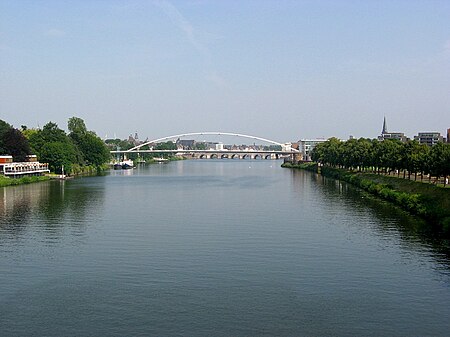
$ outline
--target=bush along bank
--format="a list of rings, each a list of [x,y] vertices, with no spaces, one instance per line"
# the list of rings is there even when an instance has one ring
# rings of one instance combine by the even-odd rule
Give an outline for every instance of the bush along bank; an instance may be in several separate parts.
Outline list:
[[[19,178],[12,178],[8,177],[0,176],[0,187],[11,186],[16,185],[27,184],[36,182],[45,181],[49,180],[50,178],[46,176],[31,176]]]
[[[94,175],[99,175],[111,168],[108,164],[96,165],[90,165],[82,166],[75,164],[72,167],[71,175],[73,176]]]
[[[368,173],[347,171],[347,170],[324,166],[320,168],[320,173],[324,176],[344,181],[361,188],[383,199],[391,202],[412,213],[429,220],[432,224],[437,226],[446,236],[450,236],[450,189],[428,184],[406,180],[399,178]],[[318,166],[314,163],[307,163],[303,164],[297,164],[281,165],[285,167],[304,169],[317,172]]]
[[[306,162],[295,164],[291,162],[286,162],[282,164],[281,167],[286,168],[293,168],[302,169],[314,172],[318,172],[318,167],[317,163],[310,162]]]

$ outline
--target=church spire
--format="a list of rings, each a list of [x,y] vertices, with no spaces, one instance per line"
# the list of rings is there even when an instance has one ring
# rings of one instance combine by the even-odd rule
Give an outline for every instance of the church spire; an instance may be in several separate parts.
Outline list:
[[[384,134],[388,133],[386,120],[385,116],[383,122],[382,134]]]

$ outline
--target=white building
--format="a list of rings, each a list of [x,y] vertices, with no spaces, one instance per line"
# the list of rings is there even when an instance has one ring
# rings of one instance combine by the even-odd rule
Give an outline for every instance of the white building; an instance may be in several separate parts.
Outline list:
[[[311,159],[311,153],[314,148],[317,144],[322,143],[326,141],[326,139],[303,139],[298,141],[299,146],[299,150],[303,157],[304,162],[305,161],[310,161]]]
[[[414,136],[414,139],[418,141],[421,144],[425,144],[429,146],[432,146],[439,142],[444,142],[444,137],[438,132],[421,132],[416,136]]]

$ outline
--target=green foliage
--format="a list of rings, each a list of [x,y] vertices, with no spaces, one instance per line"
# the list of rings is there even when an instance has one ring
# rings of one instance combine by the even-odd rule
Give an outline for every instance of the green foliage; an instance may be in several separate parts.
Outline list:
[[[22,129],[22,133],[25,137],[26,138],[29,140],[32,135],[38,132],[38,130],[36,129],[30,129],[26,128],[28,129]]]
[[[281,167],[286,168],[296,168],[317,172],[318,168],[318,165],[315,163],[308,162],[296,164],[294,164],[290,162],[286,162],[282,164]]]
[[[195,143],[194,146],[194,150],[206,150],[206,144],[201,142],[197,143]]]
[[[77,147],[81,156],[81,163],[88,166],[92,165],[95,166],[100,166],[110,160],[110,154],[108,148],[102,140],[92,131],[88,131],[83,120],[77,117],[73,117],[68,120],[69,137]]]
[[[27,155],[31,154],[31,150],[28,141],[22,133],[22,132],[15,128],[11,128],[5,132],[4,132],[2,141],[3,145],[3,150],[5,153],[13,156],[14,161],[25,161]]]
[[[36,153],[40,161],[43,162],[49,163],[49,169],[53,172],[61,173],[63,165],[66,173],[71,173],[72,165],[80,162],[80,153],[72,141],[67,135],[64,130],[58,128],[57,124],[50,122],[44,126],[42,130],[38,130],[30,135],[29,142],[34,153]]]
[[[45,181],[50,179],[49,177],[45,176],[36,176],[17,178],[12,178],[1,176],[0,177],[0,187],[10,186],[24,184],[32,183],[40,181]]]
[[[4,136],[12,127],[11,125],[2,120],[0,120],[0,155],[4,154],[8,154],[7,151],[7,150],[4,146]]]
[[[49,167],[52,172],[61,173],[63,165],[66,173],[71,174],[75,174],[85,171],[84,166],[100,167],[110,159],[110,155],[107,147],[100,138],[96,136],[94,132],[87,131],[86,127],[83,120],[76,117],[69,118],[68,127],[71,132],[69,136],[53,122],[48,123],[40,130],[26,131],[32,151],[37,154],[40,161],[49,163]]]
[[[2,120],[0,120],[0,155],[3,154],[12,155],[15,161],[25,161],[27,155],[31,153],[31,150],[27,139],[20,130],[14,128],[9,124]]]
[[[361,138],[357,140],[352,138],[344,143],[335,138],[330,138],[328,141],[318,144],[312,152],[312,159],[316,162],[333,167],[341,167],[350,170],[358,169],[359,171],[376,170],[377,172],[382,171],[404,170],[408,172],[408,175],[419,173],[430,173],[437,177],[450,175],[450,144],[443,143],[439,143],[430,148],[426,145],[420,144],[416,141],[401,142],[398,140],[388,140],[380,141]]]
[[[166,142],[159,143],[153,148],[156,150],[175,150],[177,149],[177,145],[173,142],[172,141],[168,141]]]
[[[89,132],[82,137],[77,145],[82,153],[84,159],[87,165],[101,166],[103,164],[109,161],[110,157],[110,153],[109,153],[108,149],[102,140],[93,133]]]
[[[446,176],[450,175],[450,144],[438,143],[431,148],[430,155],[429,167],[430,171],[433,175],[440,176]]]
[[[49,163],[49,167],[50,171],[58,173],[62,173],[63,166],[66,173],[72,173],[72,166],[77,160],[76,150],[74,146],[69,142],[50,142],[52,143],[47,143],[41,148],[40,155],[40,161]]]
[[[87,133],[87,129],[85,124],[83,120],[81,118],[75,117],[71,117],[68,121],[68,129],[71,135],[72,134],[83,135]]]
[[[154,150],[176,150],[177,148],[177,144],[171,141],[167,141],[167,142],[158,143],[154,148]],[[154,153],[154,156],[159,157],[164,157],[164,156],[168,157],[169,160],[175,154],[168,154],[168,155],[164,153]]]
[[[109,149],[112,150],[127,150],[132,148],[135,145],[127,140],[122,140],[117,138],[115,139],[107,139],[105,142]]]

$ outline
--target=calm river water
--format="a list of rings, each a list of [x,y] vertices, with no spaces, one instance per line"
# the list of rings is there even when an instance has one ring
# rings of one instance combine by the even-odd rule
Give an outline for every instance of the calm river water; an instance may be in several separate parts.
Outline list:
[[[449,245],[423,230],[423,222],[350,186],[306,172],[280,168],[280,161],[199,160],[144,166],[128,171],[112,171],[106,176],[34,184],[0,189],[0,336],[7,336],[383,336],[448,336],[450,331],[450,260]]]

